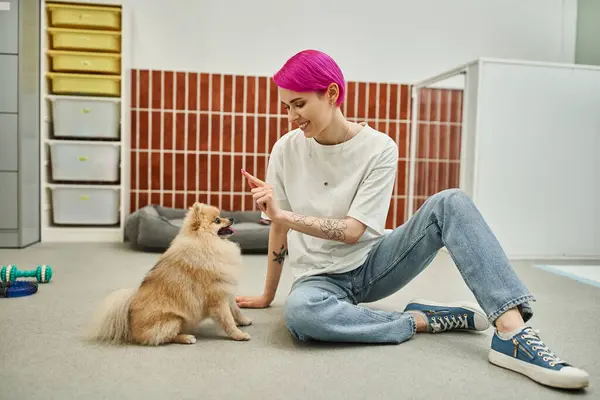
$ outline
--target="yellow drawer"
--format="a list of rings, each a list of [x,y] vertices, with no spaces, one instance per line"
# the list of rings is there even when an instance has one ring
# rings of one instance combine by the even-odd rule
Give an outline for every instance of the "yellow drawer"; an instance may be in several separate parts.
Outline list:
[[[59,73],[48,72],[46,75],[48,79],[49,92],[53,94],[79,94],[105,96],[120,96],[121,90],[121,79],[120,75],[103,75],[81,74]]]
[[[50,63],[50,70],[54,72],[89,72],[115,74],[121,74],[121,54],[80,52],[59,51],[49,50],[47,52]]]
[[[81,28],[102,29],[121,30],[121,11],[120,7],[95,6],[54,3],[47,3],[46,7],[48,15],[48,26],[55,27],[70,27]]]
[[[48,28],[49,42],[49,48],[55,50],[68,50],[91,51],[112,52],[121,53],[121,32],[68,29],[56,28]]]

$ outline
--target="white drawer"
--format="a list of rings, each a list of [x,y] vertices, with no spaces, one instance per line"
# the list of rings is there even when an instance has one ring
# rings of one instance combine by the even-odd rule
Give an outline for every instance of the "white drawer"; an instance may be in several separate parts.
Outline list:
[[[120,144],[111,142],[89,142],[67,141],[49,141],[50,151],[50,160],[52,171],[52,179],[55,181],[84,181],[107,182],[119,182],[120,168]]]
[[[89,186],[71,187],[66,187],[52,186],[52,205],[53,221],[55,224],[70,225],[116,225],[119,221],[120,191],[116,188],[106,188]]]
[[[93,98],[62,96],[49,96],[52,106],[53,135],[57,137],[90,138],[118,139],[120,135],[120,99]]]

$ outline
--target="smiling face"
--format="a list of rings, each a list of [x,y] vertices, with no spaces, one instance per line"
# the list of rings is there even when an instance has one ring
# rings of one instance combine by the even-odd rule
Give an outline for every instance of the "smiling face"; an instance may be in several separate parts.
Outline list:
[[[337,90],[337,85],[332,84],[326,93],[308,92],[296,92],[283,88],[279,88],[279,92],[282,104],[287,111],[289,121],[302,130],[306,138],[317,137],[330,125],[336,111],[335,103]]]

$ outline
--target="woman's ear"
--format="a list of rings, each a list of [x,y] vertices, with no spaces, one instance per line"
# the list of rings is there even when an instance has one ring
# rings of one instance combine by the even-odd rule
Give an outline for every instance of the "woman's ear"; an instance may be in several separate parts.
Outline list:
[[[331,83],[328,87],[327,91],[328,99],[331,104],[336,104],[337,100],[339,96],[339,88],[337,84],[335,83]]]

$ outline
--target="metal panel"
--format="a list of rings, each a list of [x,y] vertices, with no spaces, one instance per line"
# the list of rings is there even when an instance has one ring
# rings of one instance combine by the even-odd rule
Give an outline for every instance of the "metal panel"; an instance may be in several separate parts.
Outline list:
[[[16,231],[0,231],[0,248],[15,248],[20,247],[19,245],[18,234]]]
[[[18,133],[17,129],[18,125],[17,118],[17,114],[0,114],[0,171],[18,171]]]
[[[18,0],[0,0],[0,53],[9,54],[18,54],[18,38],[19,4]]]
[[[0,55],[0,113],[16,113],[18,110],[17,103],[18,97],[17,93],[18,87],[18,56],[14,55]]]
[[[18,229],[18,174],[15,172],[0,172],[0,229]]]

